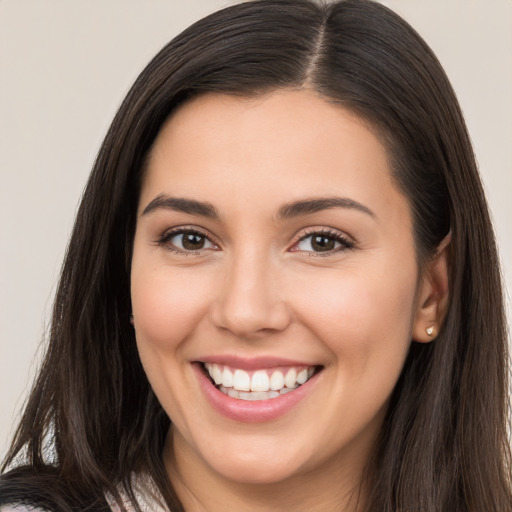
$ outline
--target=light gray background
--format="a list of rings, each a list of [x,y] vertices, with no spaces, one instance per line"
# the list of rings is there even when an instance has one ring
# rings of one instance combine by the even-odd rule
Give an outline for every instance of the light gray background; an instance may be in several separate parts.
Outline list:
[[[41,340],[48,321],[56,281],[79,197],[101,141],[121,100],[138,73],[160,47],[192,22],[206,14],[234,2],[223,0],[0,0],[0,305],[0,458],[5,451],[9,435],[37,367]],[[454,84],[467,119],[496,226],[509,297],[512,286],[512,0],[390,0],[382,2],[403,16],[421,33],[437,54]]]

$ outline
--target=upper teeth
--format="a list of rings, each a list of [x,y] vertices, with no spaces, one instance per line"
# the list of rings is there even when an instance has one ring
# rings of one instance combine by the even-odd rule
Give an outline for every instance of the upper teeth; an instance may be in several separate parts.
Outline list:
[[[206,363],[205,366],[210,376],[217,385],[226,388],[232,388],[238,391],[251,391],[255,392],[280,391],[284,388],[292,389],[306,382],[314,374],[314,367],[292,367],[283,370],[279,369],[258,370],[253,372],[248,372],[241,369],[237,369],[213,363]]]

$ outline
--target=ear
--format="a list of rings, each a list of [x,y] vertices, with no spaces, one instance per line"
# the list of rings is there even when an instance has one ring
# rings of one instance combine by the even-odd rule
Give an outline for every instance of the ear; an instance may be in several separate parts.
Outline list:
[[[435,339],[438,334],[447,310],[449,294],[449,272],[451,235],[451,231],[442,241],[439,245],[435,254],[427,264],[420,279],[418,297],[412,332],[412,339],[417,342],[426,343]]]

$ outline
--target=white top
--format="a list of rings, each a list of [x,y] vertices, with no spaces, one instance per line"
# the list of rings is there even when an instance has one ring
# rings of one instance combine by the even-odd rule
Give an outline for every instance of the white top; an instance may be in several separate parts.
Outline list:
[[[148,476],[137,476],[133,478],[132,483],[136,497],[140,507],[143,512],[170,512],[163,500],[153,481]],[[43,509],[26,505],[6,505],[0,507],[0,512],[50,512]],[[121,496],[125,507],[128,512],[134,511],[132,504],[125,493],[121,491]],[[115,502],[111,496],[107,495],[107,500],[111,508],[112,512],[121,512],[120,508]]]

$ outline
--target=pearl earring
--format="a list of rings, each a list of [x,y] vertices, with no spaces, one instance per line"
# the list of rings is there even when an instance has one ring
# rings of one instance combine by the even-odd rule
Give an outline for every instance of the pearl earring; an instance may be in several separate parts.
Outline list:
[[[432,326],[430,326],[425,329],[425,330],[428,336],[432,336],[434,331],[434,327]]]

